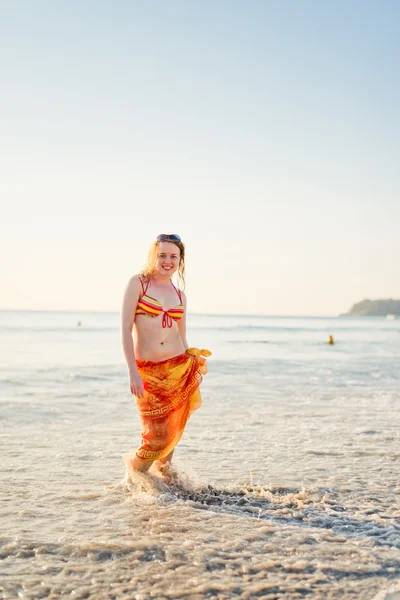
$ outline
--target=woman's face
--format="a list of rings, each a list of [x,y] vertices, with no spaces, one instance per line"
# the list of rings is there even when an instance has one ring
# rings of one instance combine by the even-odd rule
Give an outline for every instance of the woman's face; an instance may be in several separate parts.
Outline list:
[[[172,276],[178,269],[180,262],[180,250],[178,246],[173,243],[169,242],[161,242],[158,246],[156,259],[155,270],[159,274],[164,276],[167,275]]]

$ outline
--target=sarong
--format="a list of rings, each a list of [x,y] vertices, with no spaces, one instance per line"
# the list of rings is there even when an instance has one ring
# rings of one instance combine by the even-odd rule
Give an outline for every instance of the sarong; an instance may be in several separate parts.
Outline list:
[[[202,400],[199,387],[203,377],[207,372],[207,363],[204,356],[210,356],[211,352],[207,350],[200,350],[196,348],[189,348],[186,352],[175,357],[158,362],[136,360],[138,371],[144,383],[144,398],[135,397],[142,424],[142,437],[141,444],[135,455],[142,461],[152,461],[166,457],[176,446],[181,438],[188,419],[192,413],[201,406]]]

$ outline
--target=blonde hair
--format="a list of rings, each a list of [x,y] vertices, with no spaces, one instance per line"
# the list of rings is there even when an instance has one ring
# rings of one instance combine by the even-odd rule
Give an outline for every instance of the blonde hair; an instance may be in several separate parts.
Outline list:
[[[155,266],[157,259],[158,249],[160,242],[154,241],[151,245],[148,254],[147,261],[144,267],[140,272],[139,275],[143,276],[146,280],[150,279],[153,275],[155,270]],[[175,244],[179,248],[180,252],[180,258],[179,265],[177,273],[178,279],[178,286],[181,290],[185,288],[185,247],[183,242],[174,242],[167,240],[171,243]]]

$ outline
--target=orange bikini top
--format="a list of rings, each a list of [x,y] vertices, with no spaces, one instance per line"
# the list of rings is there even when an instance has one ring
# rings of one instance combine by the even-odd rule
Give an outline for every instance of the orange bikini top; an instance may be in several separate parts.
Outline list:
[[[162,327],[172,327],[172,320],[179,321],[182,317],[184,313],[184,307],[182,301],[181,291],[171,282],[180,300],[180,304],[167,310],[164,310],[159,301],[152,297],[147,295],[146,292],[149,286],[150,281],[147,281],[145,285],[140,277],[139,278],[141,284],[143,293],[138,302],[135,315],[143,315],[152,318],[163,314],[162,323]]]

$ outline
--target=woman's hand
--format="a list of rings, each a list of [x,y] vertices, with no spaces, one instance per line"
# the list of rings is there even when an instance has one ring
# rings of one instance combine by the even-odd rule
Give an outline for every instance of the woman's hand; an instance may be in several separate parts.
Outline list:
[[[130,385],[130,390],[133,395],[139,398],[142,398],[144,393],[144,386],[143,381],[138,372],[136,370],[135,372],[131,372],[129,373]]]

